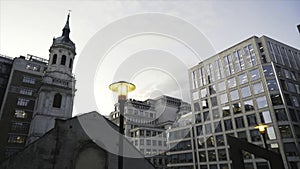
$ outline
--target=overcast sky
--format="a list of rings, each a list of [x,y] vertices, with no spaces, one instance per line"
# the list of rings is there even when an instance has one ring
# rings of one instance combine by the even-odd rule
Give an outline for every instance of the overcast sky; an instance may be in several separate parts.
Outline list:
[[[266,35],[287,44],[300,49],[300,37],[296,27],[300,22],[300,1],[296,0],[292,1],[228,1],[181,1],[177,0],[173,1],[99,1],[26,1],[12,1],[0,0],[0,53],[13,57],[30,54],[48,59],[48,50],[51,45],[53,36],[57,37],[61,35],[61,31],[65,23],[68,10],[72,10],[70,20],[71,38],[76,45],[77,49],[76,64],[74,72],[83,72],[88,76],[92,74],[94,80],[87,82],[81,82],[81,76],[77,77],[78,90],[76,96],[79,101],[75,102],[75,113],[82,113],[96,109],[102,114],[109,114],[113,109],[113,102],[117,101],[112,97],[107,86],[115,80],[127,80],[133,82],[137,85],[137,90],[129,96],[141,100],[164,94],[174,96],[189,102],[187,71],[191,66],[196,65],[199,61],[225,49],[253,35],[259,36]],[[161,28],[151,35],[145,33],[141,36],[130,38],[119,37],[120,43],[116,41],[108,47],[105,54],[97,62],[95,71],[79,65],[92,52],[99,54],[102,52],[90,50],[96,44],[105,46],[101,37],[105,36],[104,30],[120,24],[121,26],[116,30],[110,30],[105,35],[111,35],[113,39],[116,32],[126,32],[125,26],[120,22],[124,21],[136,24],[138,23],[148,25],[143,20],[135,21],[133,16],[148,13],[156,13],[167,16],[150,21],[153,25]],[[202,47],[203,51],[199,51],[187,42],[189,47],[182,45],[189,40],[181,37],[187,29],[195,27],[205,38],[200,41],[211,47]],[[174,33],[179,37],[170,38],[171,36],[156,36],[160,33],[166,35],[163,22],[175,23],[182,31]],[[89,87],[86,83],[93,84],[93,96],[86,98],[88,96],[81,96],[80,92],[85,92],[84,87]],[[96,102],[95,106],[88,105],[83,107],[90,98]],[[193,55],[194,50],[201,56],[196,59]],[[136,30],[132,33],[142,33]],[[127,16],[132,19],[126,20]]]

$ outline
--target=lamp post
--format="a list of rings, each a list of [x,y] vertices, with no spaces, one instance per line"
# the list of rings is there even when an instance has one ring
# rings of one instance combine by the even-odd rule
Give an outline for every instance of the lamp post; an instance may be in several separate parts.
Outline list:
[[[268,126],[268,125],[260,123],[261,124],[258,124],[255,128],[259,130],[260,134],[262,135],[265,148],[266,149],[268,150],[268,147],[266,141],[266,136],[265,132],[266,134],[266,129]]]
[[[111,83],[113,84],[109,85],[109,89],[113,91],[114,92],[118,93],[119,112],[119,148],[118,165],[118,169],[123,169],[123,144],[124,126],[124,105],[126,101],[128,92],[134,91],[136,87],[135,86],[134,84],[124,81],[118,81],[120,82]]]

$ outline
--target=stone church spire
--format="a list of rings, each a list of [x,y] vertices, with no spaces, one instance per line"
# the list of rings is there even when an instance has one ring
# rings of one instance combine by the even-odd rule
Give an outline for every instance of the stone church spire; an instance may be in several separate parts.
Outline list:
[[[76,49],[75,45],[70,38],[70,28],[69,24],[70,14],[68,14],[67,20],[65,25],[61,36],[53,39],[53,42],[49,50],[49,59],[48,66],[43,77],[42,81],[41,86],[38,91],[38,95],[33,115],[33,119],[30,128],[27,144],[32,142],[42,136],[47,132],[53,128],[55,123],[55,119],[67,119],[72,117],[73,103],[75,92],[75,79],[72,73],[73,63],[76,53],[75,51]]]

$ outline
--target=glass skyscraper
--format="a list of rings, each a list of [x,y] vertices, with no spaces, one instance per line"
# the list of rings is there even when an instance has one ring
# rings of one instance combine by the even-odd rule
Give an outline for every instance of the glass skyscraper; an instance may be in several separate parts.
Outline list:
[[[189,70],[192,108],[193,124],[179,125],[173,127],[167,131],[168,138],[167,142],[170,150],[167,154],[169,158],[168,168],[181,169],[195,168],[200,169],[231,169],[231,160],[226,135],[231,135],[263,147],[263,141],[261,136],[255,126],[261,123],[267,124],[267,145],[270,150],[280,153],[284,163],[285,169],[296,169],[300,168],[300,107],[299,103],[300,95],[300,53],[299,49],[294,48],[265,36],[259,37],[253,36],[201,62]],[[245,151],[243,152],[246,169],[265,169],[269,168],[267,161]]]

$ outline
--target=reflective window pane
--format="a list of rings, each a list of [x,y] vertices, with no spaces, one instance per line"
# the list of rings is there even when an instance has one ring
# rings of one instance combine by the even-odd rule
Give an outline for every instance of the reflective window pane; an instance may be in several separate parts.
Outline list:
[[[278,90],[278,86],[276,80],[274,79],[271,79],[267,80],[268,89],[269,91]]]
[[[260,97],[256,98],[257,105],[259,109],[262,108],[267,107],[268,106],[267,101],[265,96]]]
[[[247,115],[247,118],[248,126],[256,126],[257,124],[257,122],[255,114],[250,114],[252,115]]]
[[[274,112],[275,110],[275,114],[277,121],[288,121],[287,115],[286,114],[285,109],[275,109]]]
[[[224,117],[231,115],[230,114],[230,110],[229,106],[226,106],[222,107],[223,118]]]
[[[270,95],[272,103],[274,106],[277,105],[282,105],[283,104],[280,94],[272,94]]]
[[[253,69],[255,70],[252,70],[249,72],[250,76],[251,81],[252,80],[256,80],[260,78],[259,70],[257,69]]]
[[[274,74],[273,68],[272,65],[266,65],[268,66],[263,66],[263,70],[264,74],[266,77],[271,76],[275,75]]]
[[[227,103],[228,102],[228,98],[226,93],[220,95],[220,100],[221,104]]]
[[[250,87],[248,86],[241,88],[241,92],[242,98],[248,97],[252,95],[251,94]]]
[[[253,86],[254,94],[258,94],[264,92],[264,90],[261,82],[253,84]]]
[[[247,74],[243,73],[245,74],[242,74],[238,76],[239,82],[240,85],[248,82]]]
[[[244,105],[245,111],[250,111],[254,110],[254,107],[253,100],[248,100],[244,102]]]
[[[228,88],[231,88],[236,86],[236,82],[235,78],[230,78],[232,79],[228,79]]]
[[[219,83],[218,86],[218,91],[220,92],[225,90],[226,88],[225,81],[223,81]]]
[[[233,101],[239,99],[238,90],[235,90],[230,92],[231,100]]]
[[[233,104],[232,105],[233,113],[235,114],[242,113],[242,108],[240,103],[235,103]]]
[[[244,128],[245,127],[243,117],[237,117],[236,119],[235,117],[236,128]]]

